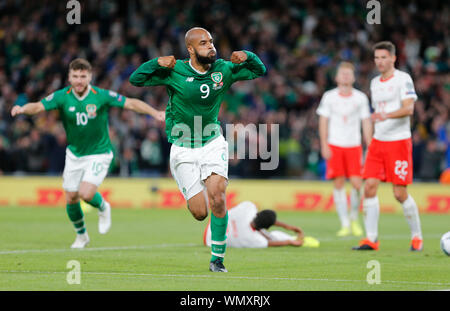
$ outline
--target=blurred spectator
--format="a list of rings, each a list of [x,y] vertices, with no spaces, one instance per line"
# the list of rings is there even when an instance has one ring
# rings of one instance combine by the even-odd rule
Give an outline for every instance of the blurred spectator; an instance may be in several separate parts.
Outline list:
[[[139,167],[141,171],[145,174],[154,175],[158,176],[162,173],[165,168],[163,159],[163,146],[160,140],[160,135],[156,129],[150,129],[140,147],[140,163]]]
[[[443,158],[443,153],[438,147],[438,143],[435,137],[430,137],[426,142],[426,146],[424,150],[423,150],[421,167],[420,168],[419,175],[420,179],[425,181],[438,180],[442,171],[441,168],[441,162]]]

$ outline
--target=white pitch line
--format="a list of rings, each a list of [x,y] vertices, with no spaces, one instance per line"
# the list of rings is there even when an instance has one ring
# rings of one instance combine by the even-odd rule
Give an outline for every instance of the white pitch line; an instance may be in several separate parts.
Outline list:
[[[340,238],[327,236],[325,237],[316,236],[312,234],[307,234],[316,238],[320,241],[326,242],[345,241],[358,240],[362,238],[360,237],[350,236],[346,237],[342,237]],[[387,236],[380,235],[379,238],[380,241],[387,240],[408,240],[412,238],[408,235],[385,235]],[[425,240],[426,239],[431,239],[436,238],[440,239],[442,235],[435,234],[431,234],[429,235],[424,235]]]
[[[262,277],[240,276],[223,276],[201,275],[166,274],[135,273],[121,272],[81,272],[81,274],[99,275],[116,276],[130,276],[134,277],[138,276],[161,277],[163,278],[168,277],[192,278],[235,279],[261,280],[286,281],[314,281],[337,282],[359,282],[366,283],[366,280],[352,280],[338,279],[316,278],[299,278],[277,277]],[[417,285],[446,286],[450,285],[450,283],[437,283],[431,282],[409,281],[404,281],[382,280],[381,283],[404,284]],[[55,271],[38,271],[22,270],[24,271],[16,270],[0,270],[0,273],[12,273],[57,274],[67,274],[67,272]]]
[[[0,255],[15,254],[38,253],[62,252],[77,251],[97,251],[120,250],[145,249],[163,247],[187,247],[200,246],[200,244],[192,243],[187,243],[183,244],[161,244],[141,246],[119,246],[105,247],[89,248],[81,249],[76,250],[68,248],[60,249],[45,249],[23,250],[0,250]],[[321,242],[336,242],[349,241],[354,239],[356,240],[360,238],[354,237],[350,236],[350,237],[339,238],[333,237],[315,237]],[[385,236],[380,236],[380,240],[398,240],[409,239],[410,237],[406,235],[387,235]],[[424,238],[440,238],[440,235],[425,235]]]
[[[65,252],[88,251],[99,251],[120,250],[143,249],[159,248],[170,247],[189,247],[198,246],[201,244],[191,243],[187,243],[183,244],[161,244],[138,246],[124,246],[102,247],[93,248],[75,249],[66,248],[62,249],[45,249],[23,250],[8,250],[0,251],[0,255],[15,254],[37,253],[60,252]]]

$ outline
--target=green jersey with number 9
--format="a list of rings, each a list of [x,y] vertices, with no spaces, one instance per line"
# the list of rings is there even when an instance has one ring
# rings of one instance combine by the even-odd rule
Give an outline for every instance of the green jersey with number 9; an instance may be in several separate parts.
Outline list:
[[[189,60],[177,60],[174,69],[159,66],[157,57],[141,65],[130,77],[130,83],[136,86],[150,86],[165,85],[169,96],[169,100],[166,110],[166,131],[169,141],[179,146],[196,148],[202,146],[212,139],[220,135],[220,124],[218,117],[220,106],[226,91],[230,88],[233,83],[240,80],[250,80],[262,76],[266,71],[264,64],[254,53],[246,51],[247,60],[241,64],[237,64],[221,59],[215,61],[207,72],[201,73],[192,67]]]
[[[123,108],[126,98],[123,96],[112,91],[102,89],[89,85],[89,92],[82,98],[78,97],[74,92],[71,87],[67,87],[54,92],[45,98],[41,100],[46,110],[58,109],[66,134],[68,143],[68,147],[73,154],[79,157],[82,156],[106,153],[110,152],[112,148],[109,136],[108,113],[110,107],[114,106]]]

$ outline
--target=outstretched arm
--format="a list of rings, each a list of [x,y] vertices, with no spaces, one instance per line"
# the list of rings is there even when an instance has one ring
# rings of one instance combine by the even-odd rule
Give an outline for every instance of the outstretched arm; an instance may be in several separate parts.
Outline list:
[[[302,246],[303,242],[303,239],[289,240],[277,241],[271,240],[271,237],[267,234],[265,230],[258,230],[258,231],[264,238],[268,240],[268,247],[281,246]]]
[[[164,122],[165,120],[165,113],[166,112],[157,110],[151,106],[140,100],[135,98],[126,98],[125,105],[124,103],[124,108],[127,109],[143,114],[147,114],[151,116],[159,121]]]
[[[230,60],[233,64],[232,72],[234,81],[245,80],[249,80],[257,78],[265,74],[266,72],[266,68],[265,66],[256,54],[248,51],[236,51],[232,53]]]
[[[170,70],[173,69],[176,63],[176,60],[174,56],[166,56],[153,59],[143,64],[137,69],[133,72],[129,79],[130,83],[135,86],[148,86],[165,85],[169,82]]]
[[[268,245],[269,247],[280,246],[302,246],[303,242],[302,240],[293,240],[275,241],[270,240],[268,241]]]
[[[11,114],[13,117],[20,114],[33,115],[37,114],[46,110],[42,102],[33,102],[31,103],[27,103],[26,105],[22,106],[15,105],[11,110]]]
[[[297,233],[298,237],[298,241],[299,240],[303,241],[304,235],[304,234],[301,228],[295,226],[289,225],[285,223],[278,221],[276,221],[274,225],[277,226],[281,227],[294,232]]]

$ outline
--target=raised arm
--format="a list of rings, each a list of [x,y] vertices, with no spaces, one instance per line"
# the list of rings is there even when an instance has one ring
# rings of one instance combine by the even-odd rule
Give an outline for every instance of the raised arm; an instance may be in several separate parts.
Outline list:
[[[13,117],[20,114],[33,115],[37,114],[46,110],[42,102],[33,102],[31,103],[27,103],[26,105],[22,106],[15,105],[11,110],[11,114]]]
[[[232,53],[230,61],[233,63],[232,72],[234,81],[245,80],[249,80],[257,78],[265,74],[266,72],[266,67],[258,57],[257,55],[251,52],[247,51],[236,51]]]
[[[176,63],[176,60],[174,56],[166,56],[153,59],[143,64],[137,69],[133,72],[129,79],[130,83],[135,86],[141,87],[142,86],[146,86],[167,85],[169,81],[170,74],[170,70],[173,69]]]
[[[140,100],[135,98],[126,98],[124,106],[125,109],[127,109],[143,114],[147,114],[151,116],[159,121],[164,122],[165,120],[165,113],[166,112],[157,110],[151,106]]]

